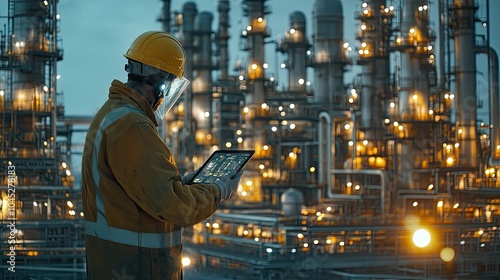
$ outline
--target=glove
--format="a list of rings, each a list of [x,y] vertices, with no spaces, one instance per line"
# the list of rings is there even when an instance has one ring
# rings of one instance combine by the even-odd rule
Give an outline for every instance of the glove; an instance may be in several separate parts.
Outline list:
[[[215,181],[215,183],[219,188],[221,193],[221,197],[220,201],[228,199],[234,197],[237,191],[239,182],[244,172],[243,170],[240,170],[237,174],[233,176],[229,175],[226,175],[219,178]]]
[[[189,184],[194,177],[196,175],[199,170],[199,168],[183,176],[182,177],[182,182],[184,185]]]

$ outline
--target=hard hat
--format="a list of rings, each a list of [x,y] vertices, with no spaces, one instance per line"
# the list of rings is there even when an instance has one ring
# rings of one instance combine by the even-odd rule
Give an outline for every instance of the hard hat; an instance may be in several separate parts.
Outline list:
[[[168,33],[160,31],[149,31],[142,34],[136,38],[124,56],[129,60],[126,70],[133,75],[144,78],[144,82],[155,87],[155,102],[152,107],[157,117],[163,119],[186,88],[190,82],[184,76],[184,68],[186,56],[184,49],[178,39]]]
[[[133,60],[141,63],[175,75],[181,78],[184,74],[184,68],[186,56],[185,51],[179,40],[167,32],[159,31],[148,31],[138,36],[134,41],[124,56],[130,60]]]

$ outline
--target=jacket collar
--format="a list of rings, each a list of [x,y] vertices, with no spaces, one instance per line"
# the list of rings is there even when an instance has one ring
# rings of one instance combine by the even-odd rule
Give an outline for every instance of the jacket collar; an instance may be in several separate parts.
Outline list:
[[[158,124],[153,111],[146,99],[139,93],[125,84],[118,80],[113,80],[110,88],[108,97],[111,99],[120,99],[138,108],[143,111],[154,124],[157,128]]]

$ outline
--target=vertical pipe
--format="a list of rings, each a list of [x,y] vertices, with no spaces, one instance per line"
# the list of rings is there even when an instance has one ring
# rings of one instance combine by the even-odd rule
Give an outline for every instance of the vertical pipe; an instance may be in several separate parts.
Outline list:
[[[445,46],[444,42],[445,38],[444,37],[445,35],[444,30],[446,26],[446,12],[445,4],[446,0],[439,0],[438,7],[439,22],[438,31],[439,37],[438,41],[439,53],[438,57],[439,61],[438,72],[438,77],[439,81],[438,86],[441,90],[445,88]]]

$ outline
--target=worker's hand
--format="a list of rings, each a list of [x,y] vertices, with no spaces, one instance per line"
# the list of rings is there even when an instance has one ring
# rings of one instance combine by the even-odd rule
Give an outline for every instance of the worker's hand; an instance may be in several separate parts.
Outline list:
[[[199,170],[199,168],[183,176],[182,177],[182,181],[184,185],[189,184],[194,177],[197,173]]]
[[[232,176],[230,175],[223,176],[217,179],[215,182],[219,187],[221,192],[221,201],[224,200],[234,197],[237,191],[240,179],[244,172],[245,171],[241,170],[238,173]]]

